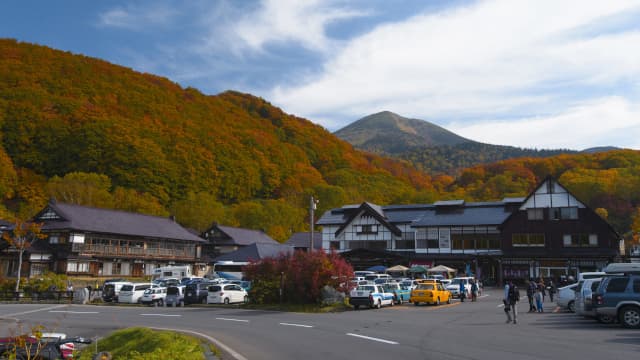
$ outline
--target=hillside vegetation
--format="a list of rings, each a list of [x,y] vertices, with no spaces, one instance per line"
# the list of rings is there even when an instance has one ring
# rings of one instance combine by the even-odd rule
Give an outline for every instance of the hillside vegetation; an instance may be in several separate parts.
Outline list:
[[[418,198],[434,198],[430,177],[402,163],[359,152],[321,127],[307,120],[286,114],[262,99],[246,94],[228,92],[215,96],[207,96],[192,88],[183,88],[165,78],[137,72],[96,59],[11,40],[0,40],[0,131],[2,147],[0,151],[0,192],[7,211],[27,215],[41,208],[52,195],[59,200],[164,215],[174,213],[182,223],[200,230],[214,222],[264,229],[277,238],[285,240],[291,232],[305,229],[309,197],[312,193],[322,199],[319,210],[366,199],[382,203]]]
[[[309,199],[312,195],[321,200],[316,213],[347,204],[368,201],[382,205],[432,202],[440,199],[493,200],[508,196],[525,196],[547,175],[554,175],[577,196],[609,219],[619,232],[628,234],[631,229],[640,230],[640,191],[640,152],[627,150],[537,158],[527,157],[471,167],[455,174],[429,175],[416,169],[407,162],[358,151],[323,128],[307,120],[288,114],[257,97],[232,91],[213,96],[206,95],[193,88],[184,88],[164,78],[141,73],[96,59],[11,40],[0,40],[0,218],[30,217],[53,196],[59,201],[166,216],[173,213],[183,226],[203,230],[215,221],[226,225],[262,229],[278,240],[286,240],[292,232],[309,229]]]

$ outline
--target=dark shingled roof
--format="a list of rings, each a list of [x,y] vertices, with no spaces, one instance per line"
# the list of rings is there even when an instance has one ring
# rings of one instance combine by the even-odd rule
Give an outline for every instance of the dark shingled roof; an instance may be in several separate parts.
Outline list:
[[[115,210],[95,208],[71,204],[57,203],[51,202],[36,218],[50,208],[63,219],[43,219],[44,224],[42,229],[45,231],[50,230],[65,229],[99,233],[115,234],[165,239],[204,242],[205,240],[193,234],[168,217],[161,217]]]
[[[290,237],[285,244],[292,246],[296,248],[309,248],[310,242],[310,232],[297,232]],[[322,249],[322,236],[321,232],[316,231],[315,233],[314,231],[313,246],[314,249]]]
[[[265,233],[261,231],[232,227],[228,226],[216,225],[219,230],[227,235],[231,240],[229,245],[237,245],[246,246],[255,243],[272,244],[276,244],[280,245],[280,243],[273,239]],[[224,245],[227,244],[223,241],[217,241],[216,244],[219,245]]]
[[[229,253],[221,255],[215,258],[213,262],[222,261],[229,261],[242,262],[257,261],[269,257],[274,257],[283,253],[290,254],[294,252],[294,248],[291,246],[277,243],[275,244],[255,243]]]
[[[451,201],[439,202],[440,206],[434,204],[394,205],[377,207],[390,224],[410,224],[415,227],[457,225],[498,225],[504,222],[511,212],[507,210],[504,205],[521,202],[522,198],[511,198],[504,202],[485,202],[463,203],[459,201]],[[316,224],[321,225],[338,225],[343,226],[350,220],[354,210],[353,204],[341,208],[333,209],[325,212]],[[454,205],[451,209],[447,205]],[[453,211],[445,211],[449,208]]]

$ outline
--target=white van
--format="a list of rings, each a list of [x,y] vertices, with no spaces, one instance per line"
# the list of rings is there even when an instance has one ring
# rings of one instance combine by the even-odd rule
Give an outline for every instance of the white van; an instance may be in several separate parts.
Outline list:
[[[465,293],[465,297],[470,298],[471,290],[471,280],[475,281],[474,277],[457,277],[452,279],[451,283],[444,288],[451,292],[451,297],[460,297],[460,283],[464,284]]]
[[[365,280],[378,283],[381,281],[379,279],[386,281],[384,282],[389,281],[393,278],[388,274],[374,274],[376,273],[372,274],[365,275]]]
[[[607,274],[604,272],[580,272],[582,273],[578,273],[577,280],[577,282],[579,282],[586,279],[600,278]]]
[[[117,302],[120,303],[132,303],[130,304],[140,303],[145,291],[146,290],[152,287],[158,287],[149,283],[129,283],[131,284],[126,284],[121,287],[120,292],[118,296]]]
[[[118,297],[121,290],[122,286],[132,284],[131,282],[121,281],[110,281],[105,283],[102,290],[102,297],[104,302],[118,302]]]

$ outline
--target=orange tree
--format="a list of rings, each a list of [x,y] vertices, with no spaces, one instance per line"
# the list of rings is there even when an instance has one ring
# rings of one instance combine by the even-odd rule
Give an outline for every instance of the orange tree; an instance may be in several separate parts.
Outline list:
[[[10,244],[9,245],[18,253],[18,263],[16,281],[15,292],[19,291],[23,258],[24,252],[31,247],[31,244],[37,239],[46,237],[47,236],[41,233],[42,224],[16,219],[12,231],[4,232],[1,237]]]
[[[250,262],[244,269],[245,276],[252,281],[250,295],[251,301],[260,304],[269,304],[281,302],[301,304],[322,303],[322,287],[329,286],[341,292],[348,292],[349,280],[353,275],[353,268],[335,252],[327,253],[323,251],[314,251],[310,253],[303,251],[296,251],[292,254],[282,254],[278,256]]]

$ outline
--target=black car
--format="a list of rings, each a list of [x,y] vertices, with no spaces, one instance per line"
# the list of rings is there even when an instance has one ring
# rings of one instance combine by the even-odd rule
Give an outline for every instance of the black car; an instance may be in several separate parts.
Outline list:
[[[206,304],[207,300],[208,292],[207,287],[213,283],[210,282],[189,282],[185,287],[184,304],[186,305],[199,303],[202,304]]]

